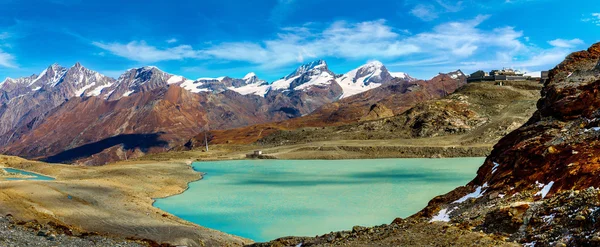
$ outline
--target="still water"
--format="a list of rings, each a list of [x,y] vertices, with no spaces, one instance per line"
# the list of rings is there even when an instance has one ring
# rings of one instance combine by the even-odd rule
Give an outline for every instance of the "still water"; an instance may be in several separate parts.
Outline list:
[[[156,201],[154,205],[181,218],[206,227],[259,241],[266,241],[285,236],[313,236],[339,230],[347,230],[356,225],[370,226],[390,223],[394,218],[410,216],[425,207],[430,199],[467,183],[475,177],[477,169],[483,162],[485,158],[454,158],[450,159],[388,159],[366,160],[309,160],[305,161],[285,160],[252,160],[209,162],[197,162],[193,164],[194,169],[205,174],[202,180],[191,183],[189,189],[184,193]]]
[[[7,178],[5,179],[11,181],[22,180],[40,180],[45,181],[54,180],[54,178],[38,174],[21,170],[10,168],[3,168],[6,172],[13,173],[21,174],[24,175],[29,176],[31,177],[23,178]]]

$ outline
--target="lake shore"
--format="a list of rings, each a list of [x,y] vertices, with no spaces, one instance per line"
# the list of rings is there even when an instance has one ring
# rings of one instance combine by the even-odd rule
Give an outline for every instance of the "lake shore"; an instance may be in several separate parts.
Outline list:
[[[454,143],[437,141],[438,145],[434,147],[424,145],[417,140],[407,141],[391,140],[393,141],[359,141],[325,142],[267,147],[258,145],[212,145],[209,153],[201,150],[183,151],[175,151],[144,156],[138,159],[115,163],[100,167],[88,167],[64,165],[51,165],[41,162],[34,162],[14,157],[0,156],[0,162],[4,160],[5,166],[57,178],[53,182],[37,181],[20,181],[13,183],[4,183],[0,197],[0,215],[12,214],[19,220],[25,221],[54,222],[82,233],[91,232],[109,236],[148,239],[158,243],[168,243],[174,245],[201,246],[240,246],[252,243],[253,241],[195,225],[154,207],[155,199],[168,197],[182,193],[187,189],[189,183],[201,179],[202,175],[191,167],[191,161],[238,160],[255,150],[260,150],[279,159],[345,159],[378,158],[419,158],[485,156],[491,147],[485,146],[459,147]],[[442,150],[442,154],[430,155],[434,149],[436,153]]]
[[[174,245],[201,246],[240,246],[251,243],[252,241],[202,227],[180,219],[152,206],[155,198],[162,198],[184,192],[190,182],[200,179],[200,173],[194,171],[186,160],[154,162],[135,161],[131,162],[122,162],[100,167],[87,167],[49,164],[24,160],[16,157],[0,156],[0,160],[8,167],[30,171],[55,177],[55,181],[20,181],[0,183],[0,214],[5,215],[9,214],[21,221],[36,221],[44,223],[51,222],[69,227],[75,232],[84,233],[97,233],[103,235],[139,239],[148,239],[158,243],[168,243]]]
[[[235,160],[246,159],[246,155],[260,149],[264,155],[273,158],[287,160],[326,160],[359,159],[404,158],[448,158],[471,157],[486,157],[493,148],[493,144],[486,143],[466,145],[461,144],[459,137],[431,137],[433,138],[413,139],[379,140],[358,140],[324,141],[299,144],[265,145],[254,144],[242,145],[212,145],[209,152],[200,149],[173,151],[156,154],[149,154],[138,159],[146,161],[166,161],[176,159],[184,159],[200,161]]]

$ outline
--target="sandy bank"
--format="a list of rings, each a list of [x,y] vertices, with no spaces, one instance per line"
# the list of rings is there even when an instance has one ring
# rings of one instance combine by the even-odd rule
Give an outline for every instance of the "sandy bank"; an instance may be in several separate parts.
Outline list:
[[[48,175],[58,179],[53,181],[20,181],[0,182],[0,214],[11,214],[20,220],[37,220],[43,222],[51,221],[70,226],[74,229],[83,232],[95,232],[108,235],[146,239],[178,245],[197,246],[240,246],[251,241],[196,225],[182,220],[152,206],[154,199],[170,196],[185,191],[189,182],[200,179],[200,173],[195,172],[186,161],[140,162],[122,162],[101,167],[86,167],[62,165],[52,165],[39,162],[33,162],[13,157],[0,156],[0,160],[5,166]]]

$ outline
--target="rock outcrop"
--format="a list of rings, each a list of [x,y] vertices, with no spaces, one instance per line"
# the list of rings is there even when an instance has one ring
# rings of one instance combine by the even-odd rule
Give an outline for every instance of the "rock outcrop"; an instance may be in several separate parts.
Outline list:
[[[542,98],[538,101],[537,110],[527,123],[500,140],[477,174],[476,178],[466,186],[434,199],[418,216],[431,217],[442,212],[447,214],[452,223],[468,225],[477,229],[505,237],[512,241],[538,246],[596,246],[600,241],[600,237],[596,233],[600,216],[599,188],[600,160],[598,156],[600,148],[600,42],[587,50],[571,54],[560,64],[550,71],[550,77],[542,91]]]

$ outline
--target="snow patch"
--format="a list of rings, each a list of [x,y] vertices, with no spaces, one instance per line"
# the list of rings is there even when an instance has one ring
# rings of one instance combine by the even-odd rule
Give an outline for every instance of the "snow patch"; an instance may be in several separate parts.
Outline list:
[[[269,85],[265,84],[249,84],[244,86],[236,88],[234,87],[229,87],[228,89],[236,92],[242,95],[256,95],[261,97],[265,97],[265,96],[269,91],[271,87]]]
[[[535,247],[535,246],[537,242],[535,241],[532,242],[523,244],[524,247]]]
[[[136,91],[133,90],[131,90],[126,92],[121,96],[123,97],[127,97]]]
[[[185,80],[182,76],[172,76],[167,80],[167,84],[172,84],[182,82]]]
[[[205,92],[209,92],[210,90],[206,88],[197,88],[200,86],[204,84],[204,83],[199,80],[197,81],[189,80],[185,80],[180,86],[185,89],[189,91],[194,93]]]
[[[499,164],[495,162],[493,162],[494,166],[492,170],[492,174],[494,174],[497,170],[497,169],[499,166]]]
[[[109,84],[102,85],[89,92],[88,92],[87,96],[99,96],[104,88],[112,87],[113,83],[109,83]]]
[[[554,183],[554,181],[552,181],[545,185],[543,184],[538,184],[537,180],[536,183],[538,186],[539,187],[543,188],[533,196],[541,195],[542,199],[546,197],[547,193],[548,194]]]
[[[257,76],[256,75],[254,72],[251,72],[249,73],[243,77],[243,80],[247,80],[252,78]]]
[[[294,88],[294,90],[302,90],[307,89],[313,86],[325,86],[331,84],[331,83],[334,79],[333,75],[325,71],[322,71],[318,76],[312,77],[310,81],[307,82]]]
[[[85,91],[94,86],[96,85],[94,84],[90,84],[86,85],[75,92],[74,96],[77,97],[81,97]]]
[[[453,202],[454,203],[461,203],[466,201],[471,198],[480,198],[485,192],[485,190],[484,189],[488,187],[488,184],[486,183],[482,186],[478,186],[475,191],[469,194],[468,194],[461,198]]]
[[[428,222],[450,222],[450,213],[454,210],[449,210],[446,208],[441,210],[440,210],[437,215],[433,216],[431,220]]]

